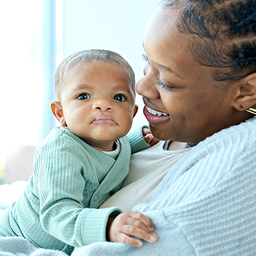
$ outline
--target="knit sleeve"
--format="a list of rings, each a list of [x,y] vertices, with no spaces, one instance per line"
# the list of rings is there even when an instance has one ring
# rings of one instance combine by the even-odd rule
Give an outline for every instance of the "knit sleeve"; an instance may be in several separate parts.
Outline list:
[[[164,211],[158,211],[157,216],[153,215],[149,215],[147,216],[153,220],[155,227],[154,233],[158,234],[159,240],[155,243],[151,244],[147,242],[143,241],[143,246],[138,248],[119,243],[105,243],[107,242],[95,243],[84,247],[76,248],[72,254],[72,256],[99,256],[103,255],[122,256],[129,256],[152,255],[170,255],[175,256],[179,255],[186,256],[195,256],[196,254],[192,246],[187,240],[186,236],[180,228],[176,224],[168,222],[165,217]]]
[[[131,146],[131,152],[132,154],[140,151],[150,147],[150,146],[144,139],[142,131],[143,128],[147,128],[148,127],[144,125],[144,126],[139,127],[131,130],[128,134],[127,136]]]
[[[94,180],[91,176],[95,175],[89,163],[87,167],[89,171],[85,170],[85,166],[83,163],[86,159],[86,154],[81,154],[80,145],[71,139],[61,137],[56,138],[45,145],[43,147],[35,160],[35,174],[38,180],[38,186],[40,205],[40,220],[43,227],[49,234],[63,242],[73,246],[82,246],[93,242],[106,241],[106,227],[108,219],[110,215],[116,215],[122,211],[116,207],[99,210],[85,207],[89,205],[90,199],[94,191],[91,188]]]

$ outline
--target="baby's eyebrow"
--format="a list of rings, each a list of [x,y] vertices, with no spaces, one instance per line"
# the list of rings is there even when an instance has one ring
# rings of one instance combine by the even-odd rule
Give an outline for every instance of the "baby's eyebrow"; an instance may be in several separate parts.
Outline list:
[[[128,85],[123,85],[119,84],[121,85],[116,85],[114,89],[116,90],[130,92],[130,86]]]
[[[117,84],[111,88],[112,92],[114,91],[118,92],[122,92],[131,93],[131,89],[129,85],[121,84]],[[94,89],[95,87],[95,86],[87,84],[77,84],[72,90],[72,92],[80,91],[82,90],[86,90],[90,91]]]
[[[93,88],[93,86],[86,84],[79,84],[74,87],[76,88],[73,88],[73,92],[74,91],[80,90],[89,89]]]

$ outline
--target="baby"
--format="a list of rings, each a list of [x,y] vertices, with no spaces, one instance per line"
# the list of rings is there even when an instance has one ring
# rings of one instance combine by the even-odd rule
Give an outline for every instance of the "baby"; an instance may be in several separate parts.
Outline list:
[[[117,53],[105,50],[84,50],[70,56],[61,63],[56,72],[55,81],[56,101],[51,102],[51,110],[61,126],[54,128],[36,152],[34,160],[34,172],[24,192],[16,203],[1,216],[0,223],[0,237],[17,236],[26,238],[36,246],[40,248],[60,250],[70,254],[74,248],[98,241],[113,241],[122,242],[135,246],[141,246],[142,242],[132,237],[137,237],[152,243],[158,239],[152,232],[153,226],[150,220],[140,213],[132,212],[123,212],[117,207],[97,209],[101,204],[119,189],[129,170],[130,154],[153,145],[156,141],[147,129],[143,128],[133,130],[129,135],[125,136],[131,128],[133,118],[137,111],[135,103],[135,83],[134,72],[128,63]]]

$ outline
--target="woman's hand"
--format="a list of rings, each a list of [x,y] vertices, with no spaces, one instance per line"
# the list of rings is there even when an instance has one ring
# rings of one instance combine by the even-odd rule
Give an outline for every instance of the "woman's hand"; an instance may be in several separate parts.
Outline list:
[[[148,128],[143,128],[142,131],[145,141],[152,146],[159,142],[159,140],[158,140],[153,136]]]
[[[138,247],[142,246],[142,241],[135,239],[130,236],[133,236],[142,239],[150,243],[155,243],[158,239],[158,237],[152,233],[153,229],[153,225],[150,219],[144,215],[138,212],[125,212],[120,214],[114,219],[110,218],[107,225],[107,240],[114,242],[121,242],[130,245]]]

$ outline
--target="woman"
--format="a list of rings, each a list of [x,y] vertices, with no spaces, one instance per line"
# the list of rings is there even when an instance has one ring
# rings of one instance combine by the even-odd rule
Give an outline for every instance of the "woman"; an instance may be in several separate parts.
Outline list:
[[[147,61],[143,77],[137,84],[137,92],[142,95],[145,104],[144,113],[149,123],[150,129],[154,136],[161,140],[172,140],[168,147],[169,150],[175,149],[178,141],[191,148],[170,170],[158,187],[149,203],[135,206],[132,210],[141,212],[151,218],[156,227],[154,231],[160,239],[154,244],[146,243],[140,248],[114,243],[98,243],[76,249],[72,255],[190,255],[256,255],[256,116],[256,44],[256,5],[254,0],[214,0],[210,1],[190,0],[169,0],[161,3],[151,17],[146,28],[144,40],[145,57]]]
[[[147,63],[144,71],[145,75],[137,84],[137,92],[142,95],[145,105],[144,112],[154,137],[167,141],[166,146],[170,151],[179,147],[190,148],[172,168],[166,167],[166,159],[162,165],[169,171],[157,188],[150,202],[135,206],[132,210],[143,213],[151,219],[155,226],[154,232],[160,239],[154,244],[144,242],[143,246],[138,248],[119,243],[97,243],[75,249],[71,256],[88,255],[92,256],[105,255],[180,255],[185,256],[220,255],[256,255],[256,116],[256,44],[256,4],[254,0],[169,0],[161,3],[151,17],[145,30],[144,45]],[[151,154],[157,160],[158,144],[152,148]],[[125,199],[130,199],[128,192]],[[141,162],[147,161],[141,157]]]

